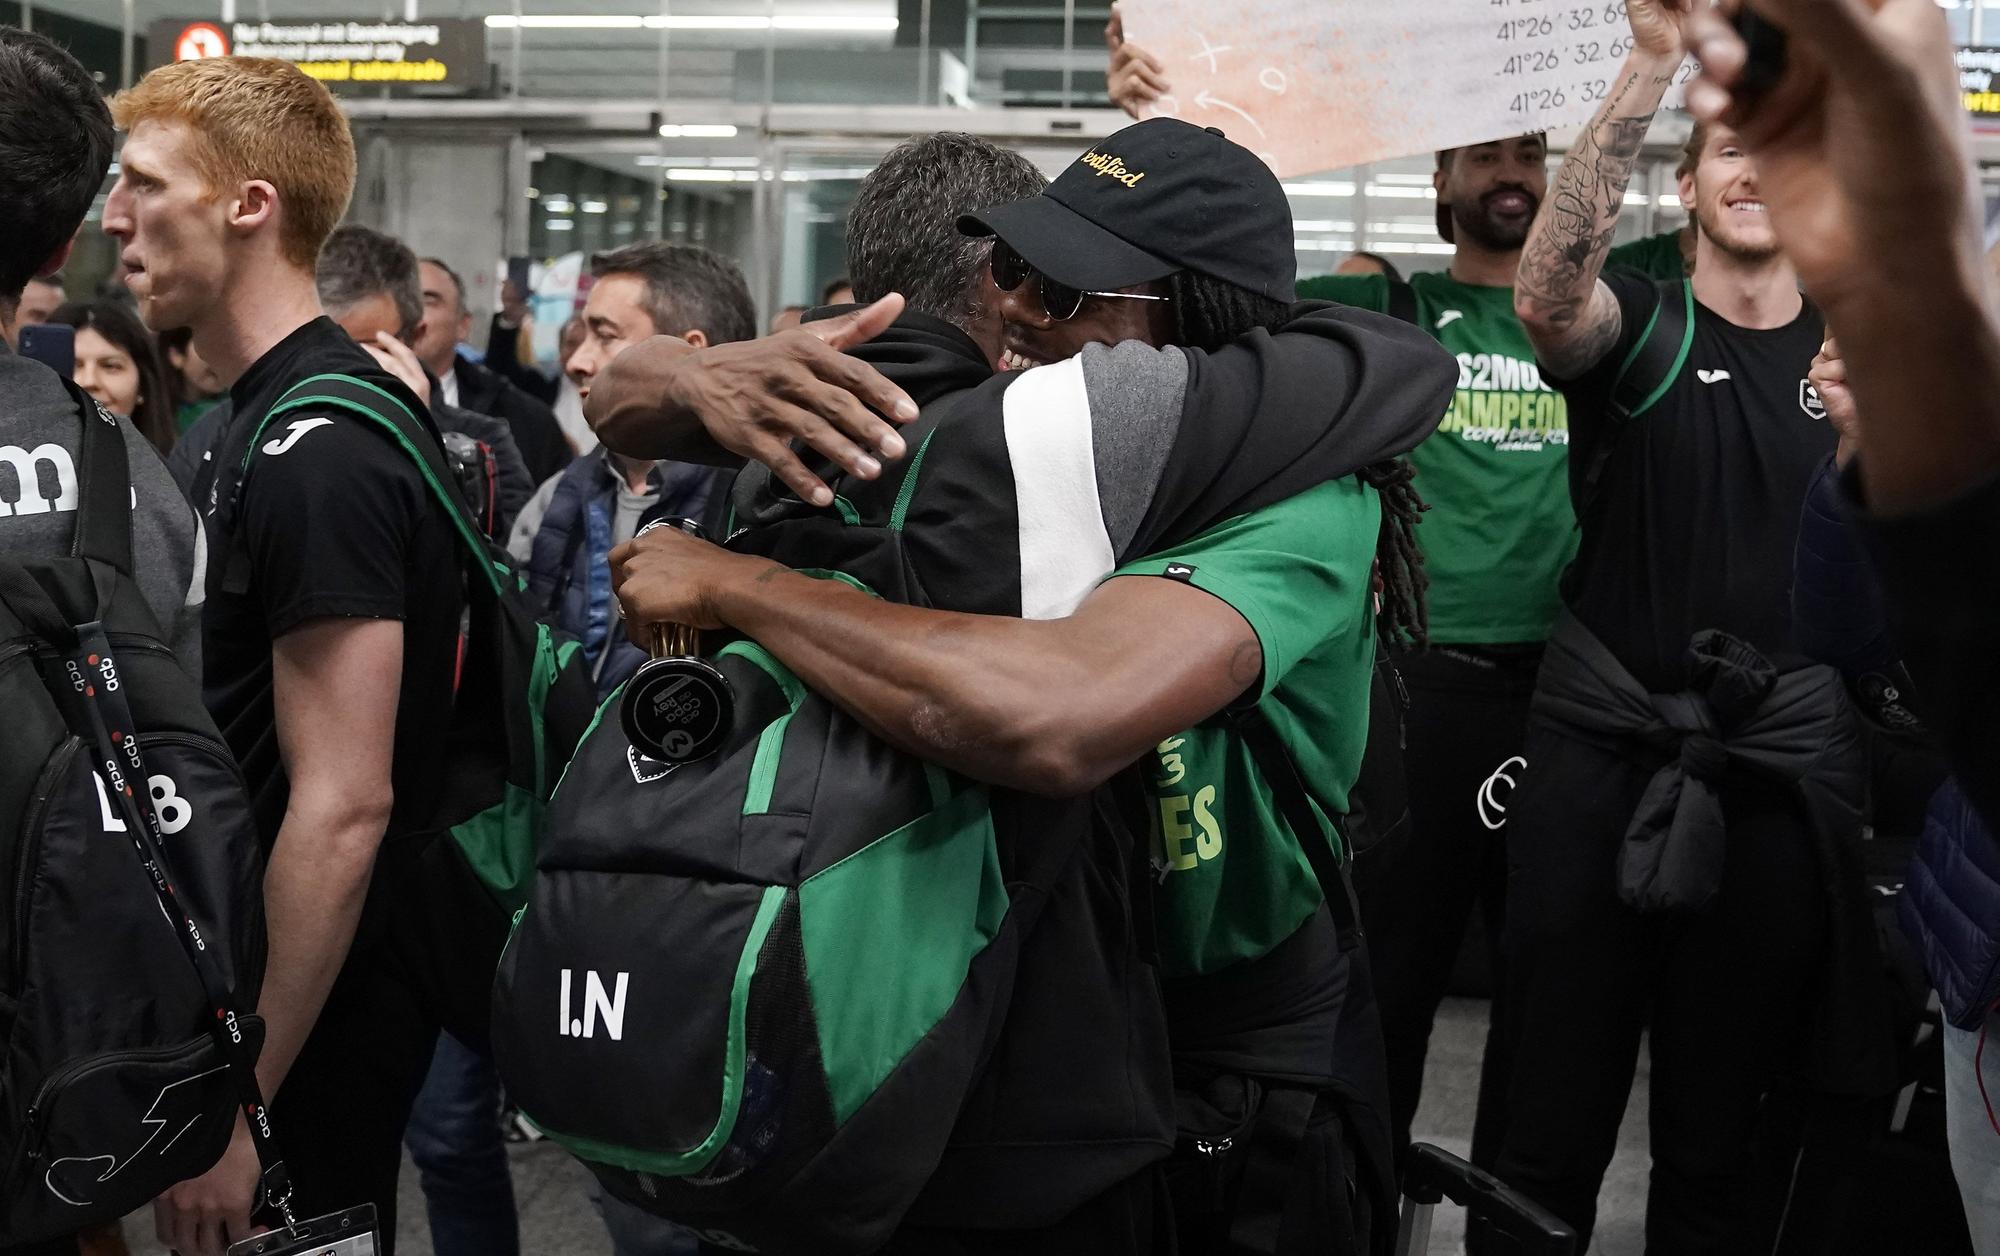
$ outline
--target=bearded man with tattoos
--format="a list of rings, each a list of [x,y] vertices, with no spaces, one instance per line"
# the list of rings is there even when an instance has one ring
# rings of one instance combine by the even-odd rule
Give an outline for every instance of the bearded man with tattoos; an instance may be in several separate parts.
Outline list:
[[[1577,1227],[1584,1248],[1631,1085],[1642,1031],[1650,1025],[1652,1178],[1646,1229],[1649,1255],[1749,1251],[1774,1222],[1752,1204],[1752,1147],[1761,1105],[1781,1077],[1802,1075],[1822,1091],[1864,1095],[1890,1078],[1887,1021],[1872,1014],[1880,974],[1856,850],[1865,793],[1859,742],[1838,676],[1810,664],[1795,645],[1790,602],[1793,550],[1807,486],[1837,440],[1806,377],[1824,332],[1765,216],[1753,154],[1722,124],[1698,125],[1679,168],[1679,194],[1698,230],[1693,278],[1660,284],[1603,269],[1644,135],[1687,51],[1683,29],[1699,0],[1629,0],[1634,47],[1603,106],[1566,157],[1523,249],[1514,303],[1546,377],[1569,401],[1571,492],[1582,535],[1532,701],[1523,775],[1511,807],[1506,946],[1514,1058],[1496,1174]]]

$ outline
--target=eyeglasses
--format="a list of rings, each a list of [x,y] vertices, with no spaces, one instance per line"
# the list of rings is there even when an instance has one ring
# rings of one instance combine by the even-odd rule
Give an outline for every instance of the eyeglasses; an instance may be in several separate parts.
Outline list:
[[[1067,321],[1078,315],[1085,297],[1165,302],[1171,300],[1168,296],[1078,289],[1055,281],[1038,271],[1003,241],[996,238],[991,250],[990,269],[994,283],[1001,291],[1012,292],[1031,277],[1038,279],[1041,299],[1046,313],[1053,321]]]

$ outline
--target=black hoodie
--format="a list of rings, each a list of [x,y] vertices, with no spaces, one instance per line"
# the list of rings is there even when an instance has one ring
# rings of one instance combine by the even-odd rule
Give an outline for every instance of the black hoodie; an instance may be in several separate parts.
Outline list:
[[[1413,448],[1434,431],[1457,384],[1457,362],[1429,336],[1393,318],[1324,303],[1302,303],[1280,332],[1255,331],[1214,352],[1140,345],[1089,346],[1073,359],[1024,372],[994,373],[967,335],[938,319],[908,314],[880,338],[850,351],[909,393],[923,413],[901,431],[912,453],[871,482],[843,475],[831,464],[815,464],[839,502],[823,512],[806,506],[760,465],[745,470],[736,489],[737,522],[754,532],[733,538],[732,547],[775,556],[826,547],[809,565],[847,570],[890,599],[957,611],[1053,618],[1065,615],[1116,565]],[[890,556],[861,537],[840,537],[845,506],[863,518],[886,517],[899,506],[901,571],[879,569]],[[794,533],[756,533],[783,520],[807,524],[813,539],[801,547]]]
[[[1401,321],[1349,308],[1303,304],[1280,332],[1256,331],[1214,352],[1140,345],[1091,346],[1067,362],[997,376],[972,340],[940,320],[909,314],[881,337],[852,351],[907,391],[923,413],[901,430],[911,452],[871,482],[816,464],[838,496],[826,509],[806,506],[760,465],[739,477],[732,548],[853,576],[889,600],[964,612],[1050,618],[1066,615],[1117,565],[1412,448],[1434,431],[1458,383],[1457,362],[1430,337]],[[1092,809],[995,788],[990,797],[1010,881],[1038,843],[1082,843],[1024,942],[1006,1020],[930,1184],[907,1218],[916,1227],[1019,1229],[1048,1225],[1171,1151],[1174,1122],[1165,1012],[1146,952],[1149,941],[1131,914],[1146,852],[1146,820],[1116,806],[1115,784]]]

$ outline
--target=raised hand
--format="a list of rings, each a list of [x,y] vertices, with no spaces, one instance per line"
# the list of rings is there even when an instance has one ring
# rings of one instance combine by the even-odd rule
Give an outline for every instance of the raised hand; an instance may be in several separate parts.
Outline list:
[[[431,402],[429,378],[421,362],[407,345],[385,332],[378,332],[374,342],[360,345],[383,369],[403,382],[427,407]]]
[[[873,368],[843,351],[882,334],[904,310],[902,296],[893,293],[865,308],[752,341],[695,348],[672,338],[658,337],[627,349],[597,378],[585,409],[607,447],[637,457],[684,457],[670,430],[682,419],[692,419],[716,447],[767,466],[803,500],[822,506],[832,502],[832,490],[805,466],[790,444],[799,440],[859,478],[872,479],[880,474],[881,460],[902,457],[906,446],[887,418],[901,424],[917,418],[918,408],[906,393]]]
[[[1163,66],[1155,56],[1125,39],[1119,6],[1114,3],[1104,33],[1106,45],[1112,55],[1106,76],[1112,102],[1135,119],[1142,117],[1144,108],[1172,91]]]
[[[1835,339],[1829,336],[1812,362],[1808,376],[1824,407],[1827,421],[1836,431],[1839,441],[1836,456],[1837,463],[1844,467],[1859,447],[1861,427],[1858,409],[1847,383],[1847,369]]]
[[[1627,0],[1627,17],[1638,48],[1655,55],[1680,59],[1689,48],[1683,29],[1693,16],[1696,0]]]

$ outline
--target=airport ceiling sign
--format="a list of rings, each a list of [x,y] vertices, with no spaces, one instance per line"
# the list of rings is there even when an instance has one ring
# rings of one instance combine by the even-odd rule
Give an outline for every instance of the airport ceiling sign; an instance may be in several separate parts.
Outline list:
[[[477,19],[445,19],[421,22],[385,21],[378,18],[336,18],[229,21],[201,18],[156,20],[149,29],[148,56],[149,66],[232,54],[288,60],[338,94],[376,94],[383,89],[412,94],[463,94],[485,91],[491,84],[484,23]]]

